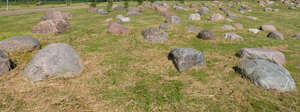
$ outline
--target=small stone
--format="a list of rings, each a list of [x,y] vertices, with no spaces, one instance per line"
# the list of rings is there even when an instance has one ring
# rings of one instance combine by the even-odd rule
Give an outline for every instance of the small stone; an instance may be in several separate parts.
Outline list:
[[[207,7],[202,7],[198,9],[195,11],[195,13],[199,13],[201,15],[206,15],[209,10]]]
[[[197,37],[204,40],[216,40],[216,37],[212,31],[208,30],[204,30],[200,31],[200,32]]]
[[[279,9],[274,9],[273,12],[279,12]]]
[[[178,71],[182,72],[193,66],[201,66],[205,65],[205,62],[203,54],[199,51],[191,48],[175,48],[169,53],[168,58],[168,59],[173,61],[174,64]]]
[[[121,11],[125,9],[122,5],[115,5],[115,3],[112,7],[112,9],[116,10],[120,10]]]
[[[161,29],[152,27],[153,28],[144,29],[142,32],[142,36],[143,34],[144,40],[145,40],[152,43],[161,43],[166,40],[168,39],[168,34],[162,30]]]
[[[210,17],[209,21],[215,21],[213,22],[221,21],[225,20],[224,16],[220,15],[222,14],[216,13],[218,14],[214,14]]]
[[[248,29],[248,33],[249,32],[256,34],[260,32],[260,30],[252,28]]]
[[[163,23],[161,24],[160,24],[159,28],[162,29],[171,29],[173,27],[168,24],[164,23]]]
[[[240,30],[243,29],[244,29],[242,24],[238,23],[234,24],[233,23],[233,27]]]
[[[114,20],[112,18],[109,18],[105,19],[105,22],[112,22]]]
[[[189,19],[190,20],[194,21],[199,20],[201,19],[199,14],[195,13],[196,14],[190,14]]]
[[[109,13],[105,10],[103,9],[98,9],[97,12],[97,14],[105,15]]]
[[[282,33],[278,32],[271,32],[266,36],[269,38],[273,38],[281,40],[284,40],[284,37]]]
[[[167,17],[166,17],[165,21],[166,23],[175,24],[180,24],[181,22],[180,18],[177,16],[169,16]]]
[[[116,18],[120,20],[122,22],[130,22],[130,18],[129,17],[125,17],[122,15],[118,15]]]
[[[234,40],[240,40],[240,41],[244,40],[243,37],[240,36],[232,32],[228,32],[230,33],[225,33],[224,36],[225,39]]]
[[[191,3],[189,7],[192,8],[196,8],[197,6],[197,4],[193,3]]]
[[[137,16],[141,15],[140,11],[138,7],[129,7],[127,10],[127,16]]]
[[[294,6],[290,6],[290,7],[287,8],[291,10],[293,10],[298,8]]]
[[[253,20],[257,20],[257,18],[255,17],[250,16],[246,16],[247,19]]]
[[[109,24],[107,29],[109,30],[106,30],[110,33],[117,34],[124,34],[128,35],[130,33],[130,29],[119,24],[115,22],[114,22],[110,24]]]
[[[275,27],[272,25],[262,25],[260,28],[261,30],[266,31],[277,31]]]
[[[264,11],[267,12],[271,12],[272,10],[272,8],[264,8]]]
[[[235,28],[233,26],[229,25],[225,25],[221,28],[224,30],[235,30]]]

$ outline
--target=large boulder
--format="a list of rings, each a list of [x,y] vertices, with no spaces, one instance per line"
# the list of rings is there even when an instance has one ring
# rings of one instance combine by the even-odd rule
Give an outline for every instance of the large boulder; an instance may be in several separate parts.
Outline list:
[[[145,40],[149,42],[156,43],[158,43],[156,42],[160,43],[168,39],[168,34],[162,30],[161,29],[152,27],[153,28],[144,29],[142,32],[142,34]]]
[[[126,35],[130,33],[130,29],[119,24],[115,22],[114,22],[110,24],[109,23],[107,31],[110,33],[117,34],[126,34]]]
[[[272,25],[262,25],[260,28],[261,30],[266,31],[275,31],[273,32],[277,31],[276,28]]]
[[[47,11],[47,13],[42,17],[44,20],[59,19],[65,19],[65,20],[69,18],[65,17],[65,16],[62,12],[54,10],[51,10]]]
[[[62,33],[68,30],[70,26],[68,22],[66,20],[62,19],[56,19],[54,20],[49,20],[43,21],[38,24],[31,29],[31,32],[34,33]]]
[[[174,64],[178,71],[182,72],[189,68],[193,66],[198,66],[205,65],[205,62],[203,54],[199,51],[192,48],[175,48],[169,53],[168,58],[173,61]]]
[[[7,52],[24,52],[36,50],[40,49],[40,45],[39,41],[34,38],[27,36],[17,36],[15,37],[7,38],[7,39],[0,41],[0,49]]]
[[[177,16],[167,16],[165,20],[166,23],[175,24],[180,24],[181,22],[180,18]]]
[[[276,32],[271,32],[266,36],[269,38],[273,38],[281,40],[284,40],[284,37],[282,33],[278,32],[274,31]]]
[[[26,78],[30,81],[33,82],[44,79],[50,77],[51,77],[72,76],[78,74],[84,68],[81,66],[81,62],[80,57],[76,52],[70,45],[63,43],[54,43],[56,44],[51,44],[47,46],[38,52],[29,63],[25,68],[23,75]]]
[[[9,72],[12,67],[12,64],[8,56],[5,55],[3,51],[0,50],[0,76],[4,73]]]
[[[265,89],[275,89],[281,91],[290,91],[295,89],[296,87],[295,83],[289,72],[282,66],[273,63],[263,59],[256,59],[252,60],[244,60],[238,63],[237,70],[242,76],[248,79],[253,83],[256,85],[261,87]]]
[[[285,64],[286,60],[285,59],[285,55],[279,51],[267,49],[261,48],[242,48],[237,54],[239,57],[251,59],[265,59],[270,61],[281,65]]]
[[[205,40],[216,40],[216,37],[212,31],[208,30],[202,30],[202,32],[201,30],[197,36],[199,38]]]

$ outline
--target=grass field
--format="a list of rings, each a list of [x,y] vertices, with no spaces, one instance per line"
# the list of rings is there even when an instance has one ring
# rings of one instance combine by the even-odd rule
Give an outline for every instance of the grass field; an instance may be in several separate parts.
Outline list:
[[[229,8],[240,16],[233,23],[227,22],[209,22],[207,18],[215,12],[223,14],[217,7],[213,7],[208,15],[201,17],[201,21],[188,21],[188,15],[194,12],[194,10],[180,11],[169,9],[181,18],[183,24],[173,25],[173,29],[165,30],[169,35],[169,39],[163,43],[152,44],[144,41],[141,32],[144,28],[157,27],[164,21],[164,17],[160,16],[158,12],[148,9],[144,10],[141,16],[131,17],[131,22],[122,24],[131,29],[131,33],[127,35],[114,35],[105,32],[108,23],[103,20],[121,14],[126,15],[125,11],[115,11],[107,15],[99,15],[92,13],[87,13],[87,9],[65,10],[73,14],[73,18],[69,21],[71,25],[70,30],[62,34],[34,34],[30,32],[31,27],[42,21],[41,17],[46,13],[33,13],[20,15],[0,16],[0,40],[14,36],[27,35],[37,38],[41,43],[43,47],[51,43],[62,42],[70,44],[82,58],[84,71],[72,78],[59,78],[40,81],[33,84],[23,78],[22,73],[26,65],[37,52],[8,54],[17,65],[14,70],[0,76],[0,111],[9,112],[15,111],[26,112],[37,112],[46,111],[50,112],[61,111],[95,111],[99,112],[110,111],[123,112],[127,111],[134,112],[154,111],[183,112],[191,111],[232,112],[230,111],[269,112],[279,111],[286,112],[294,112],[300,109],[300,95],[299,91],[300,83],[300,40],[293,39],[290,35],[300,32],[300,9],[288,10],[286,6],[281,5],[273,8],[279,8],[280,12],[266,12],[254,2],[248,2],[253,11],[245,14],[240,14],[237,9]],[[249,81],[240,77],[241,76],[232,69],[241,59],[235,56],[236,52],[245,47],[251,48],[255,47],[279,50],[285,54],[287,62],[284,67],[288,69],[296,83],[297,90],[295,91],[281,93],[273,90],[265,90],[256,86]],[[167,56],[172,49],[178,47],[194,48],[203,52],[206,59],[206,66],[192,68],[182,73],[178,72]],[[263,31],[257,34],[248,33],[247,28],[256,28],[264,24],[273,24],[285,37],[284,41],[266,38],[267,32]],[[245,29],[232,31],[244,37],[245,41],[231,41],[223,39],[223,34],[231,31],[225,31],[221,29],[224,24],[242,23]],[[192,24],[200,29],[210,29],[217,35],[218,39],[212,41],[196,39],[196,33],[190,33],[186,32],[187,27]],[[259,20],[253,21],[245,18],[248,16],[255,16]]]

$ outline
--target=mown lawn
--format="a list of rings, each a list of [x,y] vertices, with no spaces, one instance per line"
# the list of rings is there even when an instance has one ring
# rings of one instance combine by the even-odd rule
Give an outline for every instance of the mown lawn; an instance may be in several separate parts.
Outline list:
[[[195,9],[187,11],[180,11],[170,10],[181,18],[183,24],[173,25],[173,29],[165,30],[169,35],[169,39],[163,43],[152,44],[144,41],[141,32],[144,28],[157,27],[165,20],[158,12],[148,9],[144,10],[141,16],[131,17],[131,22],[122,24],[131,29],[131,33],[127,35],[114,35],[105,32],[108,24],[104,19],[113,18],[119,14],[127,15],[125,11],[115,11],[107,15],[99,15],[92,13],[87,13],[87,9],[66,10],[74,15],[70,21],[71,26],[70,30],[62,34],[34,34],[30,32],[31,27],[42,21],[41,16],[46,13],[33,13],[20,15],[0,16],[0,40],[14,36],[27,35],[37,38],[41,43],[43,47],[51,43],[62,42],[67,43],[74,47],[82,59],[85,70],[73,78],[59,78],[40,81],[34,84],[27,81],[22,77],[23,69],[37,51],[29,53],[22,53],[8,54],[17,65],[15,69],[8,73],[0,76],[0,111],[28,111],[32,112],[49,111],[102,111],[137,111],[141,112],[148,111],[166,111],[170,112],[201,111],[221,112],[240,111],[258,112],[263,111],[272,112],[277,111],[290,112],[300,110],[300,95],[299,91],[300,81],[300,40],[296,40],[290,37],[300,31],[300,9],[294,10],[289,10],[283,5],[278,6],[280,12],[263,12],[263,8],[259,7],[253,2],[248,2],[254,11],[240,15],[237,8],[229,8],[240,16],[233,22],[211,22],[207,20],[215,11],[225,15],[217,7],[213,7],[208,15],[201,17],[201,21],[188,21],[188,15],[193,13]],[[283,52],[288,60],[285,66],[290,72],[296,83],[297,90],[283,93],[272,90],[265,90],[254,85],[249,81],[240,77],[241,76],[232,69],[241,59],[235,56],[236,52],[245,47],[256,47],[274,49]],[[184,47],[197,49],[203,52],[206,60],[206,66],[192,68],[182,73],[178,72],[167,56],[172,49],[179,47]],[[284,41],[266,38],[267,32],[262,32],[255,34],[247,32],[247,28],[256,28],[264,24],[272,24],[286,36]],[[244,37],[245,41],[231,41],[223,39],[223,34],[230,31],[225,31],[221,29],[224,24],[242,23],[245,29],[232,31]],[[196,39],[196,33],[185,32],[189,25],[193,25],[201,29],[210,29],[217,35],[218,39],[212,41]],[[246,16],[256,16],[258,21],[247,20]]]

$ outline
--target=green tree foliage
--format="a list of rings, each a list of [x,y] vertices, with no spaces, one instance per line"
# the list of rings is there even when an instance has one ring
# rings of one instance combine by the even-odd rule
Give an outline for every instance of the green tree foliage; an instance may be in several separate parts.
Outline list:
[[[150,0],[151,3],[155,2],[155,0]]]
[[[95,8],[97,4],[96,1],[97,0],[92,0],[94,1],[90,4],[90,8],[91,7]]]
[[[106,0],[108,1],[107,6],[107,11],[109,11],[110,12],[113,5],[113,0]]]
[[[128,5],[128,0],[124,0],[124,6],[127,10],[129,3]]]
[[[138,5],[142,5],[144,1],[145,0],[137,0],[138,4]]]

